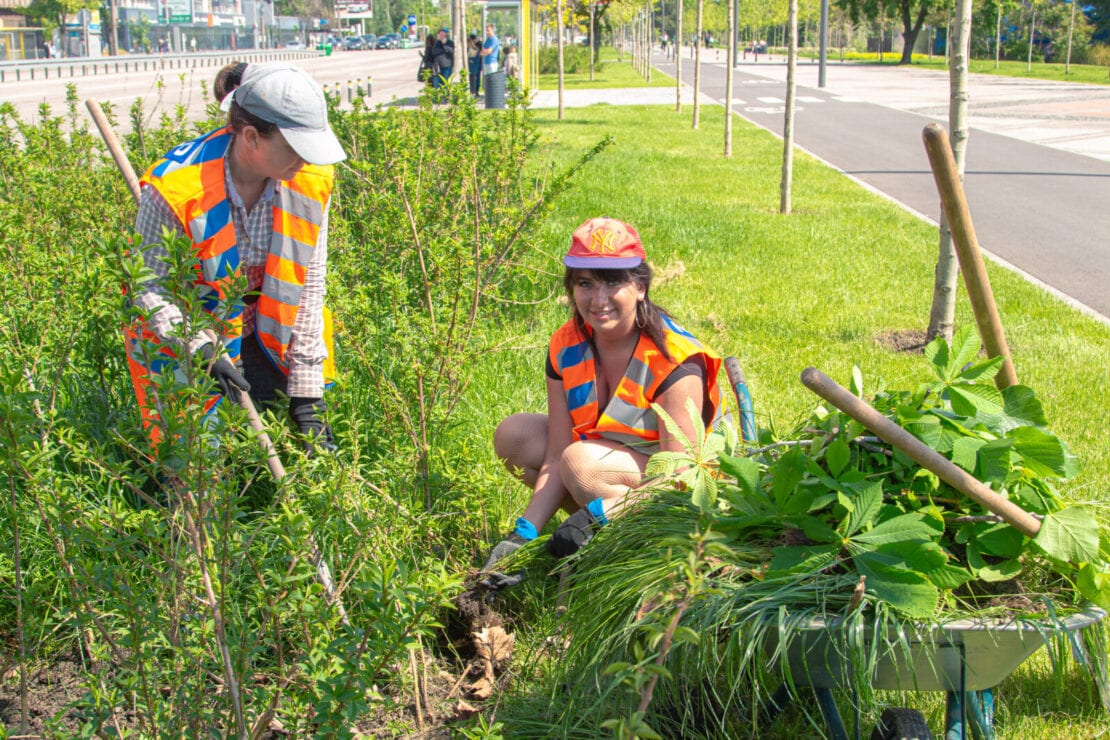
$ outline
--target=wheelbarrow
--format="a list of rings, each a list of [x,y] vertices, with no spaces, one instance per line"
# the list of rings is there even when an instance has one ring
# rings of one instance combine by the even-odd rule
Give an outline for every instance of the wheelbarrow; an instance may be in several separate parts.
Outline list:
[[[872,689],[947,692],[944,740],[958,740],[972,735],[987,740],[993,738],[994,688],[1050,639],[1064,637],[1076,652],[1081,652],[1078,633],[1106,618],[1105,610],[1092,606],[1063,619],[960,619],[923,627],[919,634],[890,635],[881,647],[869,678]],[[843,648],[845,641],[839,621],[815,619],[787,645],[780,656],[780,667],[789,671],[794,687],[811,687],[831,739],[842,740],[860,736],[855,666]],[[921,712],[907,708],[892,708],[885,710],[871,736],[872,740],[928,739],[933,738]],[[854,733],[849,735],[834,698],[833,689],[850,687],[857,713]],[[784,682],[772,696],[764,712],[764,719],[770,723],[788,706],[795,694]]]

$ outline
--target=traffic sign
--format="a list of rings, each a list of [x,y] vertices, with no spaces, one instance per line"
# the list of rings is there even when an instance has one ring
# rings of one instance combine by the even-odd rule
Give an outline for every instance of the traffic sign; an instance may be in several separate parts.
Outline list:
[[[409,14],[407,19],[408,27],[413,27],[417,24],[417,19],[416,15]]]

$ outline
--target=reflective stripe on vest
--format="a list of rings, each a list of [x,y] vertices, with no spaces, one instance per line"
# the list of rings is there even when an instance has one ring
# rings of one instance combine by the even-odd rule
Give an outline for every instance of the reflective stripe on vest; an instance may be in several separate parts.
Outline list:
[[[641,335],[625,373],[604,410],[599,414],[596,381],[596,363],[589,340],[576,327],[573,319],[562,326],[552,337],[549,353],[551,363],[561,377],[576,440],[603,438],[629,446],[648,455],[658,451],[660,419],[650,405],[655,401],[659,387],[676,367],[696,355],[701,355],[706,365],[707,396],[711,407],[712,428],[723,415],[723,396],[717,382],[721,359],[717,354],[705,347],[668,316],[664,319],[666,348],[672,359],[667,360],[647,334]]]

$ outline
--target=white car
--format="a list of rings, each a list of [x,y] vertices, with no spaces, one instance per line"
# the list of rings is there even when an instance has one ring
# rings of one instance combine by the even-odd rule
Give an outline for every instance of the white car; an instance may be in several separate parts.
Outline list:
[[[291,49],[304,49],[305,47],[304,43],[298,39],[293,39],[286,44],[284,48]]]

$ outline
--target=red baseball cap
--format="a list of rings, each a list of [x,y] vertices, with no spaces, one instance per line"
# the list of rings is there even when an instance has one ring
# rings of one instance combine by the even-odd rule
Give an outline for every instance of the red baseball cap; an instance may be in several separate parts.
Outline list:
[[[567,267],[585,269],[625,269],[637,267],[646,260],[646,254],[639,235],[633,227],[626,223],[607,217],[596,217],[588,220],[574,231],[570,249],[564,259],[564,263]]]

